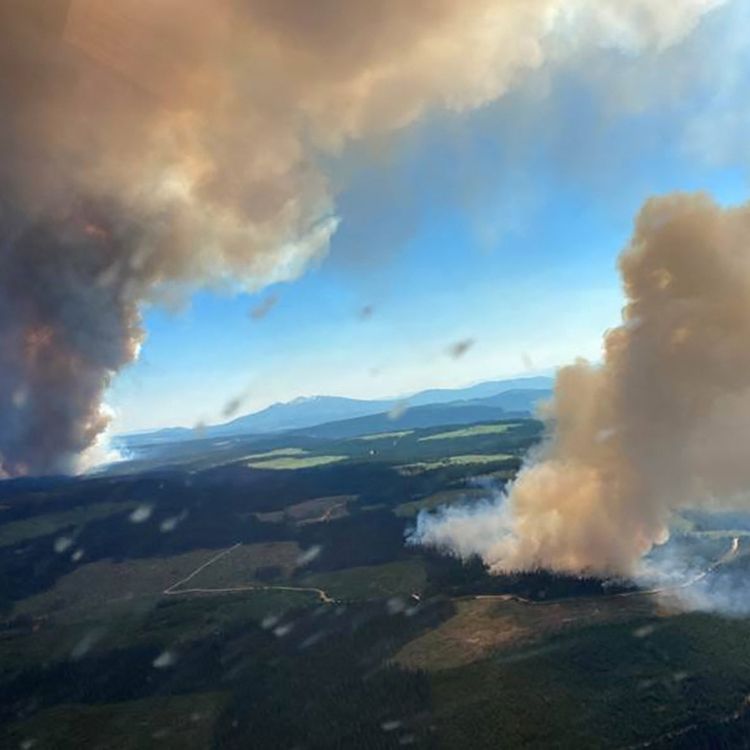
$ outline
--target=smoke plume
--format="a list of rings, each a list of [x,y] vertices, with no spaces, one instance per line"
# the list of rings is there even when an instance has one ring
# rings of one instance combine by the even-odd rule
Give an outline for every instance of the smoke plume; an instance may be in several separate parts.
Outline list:
[[[750,465],[746,455],[750,407],[750,204],[724,210],[705,194],[676,194],[649,200],[639,212],[631,242],[619,260],[626,298],[622,325],[605,333],[603,363],[598,367],[581,360],[559,372],[548,416],[550,433],[539,454],[523,469],[505,497],[474,510],[449,510],[440,517],[422,516],[414,539],[465,555],[478,553],[495,569],[546,567],[561,571],[630,574],[653,545],[667,540],[671,515],[678,509],[703,506],[750,507]]]
[[[323,255],[338,221],[323,164],[348,144],[403,127],[433,109],[468,110],[500,97],[524,73],[581,44],[660,49],[685,35],[718,0],[690,0],[676,5],[650,0],[550,0],[374,0],[366,2],[284,0],[3,0],[0,12],[0,345],[0,475],[68,471],[108,423],[101,401],[113,374],[136,358],[143,335],[139,319],[142,305],[196,285],[222,284],[251,290],[299,275],[310,261]]]

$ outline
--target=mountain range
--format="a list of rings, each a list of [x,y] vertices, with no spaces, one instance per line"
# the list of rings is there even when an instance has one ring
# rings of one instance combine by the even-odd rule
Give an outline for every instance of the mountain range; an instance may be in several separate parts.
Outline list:
[[[200,431],[201,437],[213,438],[294,431],[322,437],[345,437],[381,430],[422,427],[444,424],[459,424],[530,415],[539,401],[549,397],[554,380],[546,375],[484,382],[463,388],[425,390],[404,398],[365,400],[334,396],[301,397],[288,402],[274,404],[262,410],[241,416],[225,423],[205,427]],[[125,443],[156,444],[195,439],[197,430],[185,427],[174,427],[120,437]]]

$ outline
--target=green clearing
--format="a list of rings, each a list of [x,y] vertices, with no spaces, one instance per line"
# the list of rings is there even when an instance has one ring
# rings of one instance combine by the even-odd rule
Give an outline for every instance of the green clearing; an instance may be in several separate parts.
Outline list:
[[[517,457],[511,454],[505,453],[496,453],[494,454],[470,454],[445,457],[431,461],[425,461],[402,465],[398,467],[399,471],[406,474],[416,474],[442,468],[465,465],[478,465],[496,463],[511,460],[515,460]]]
[[[412,501],[398,505],[394,509],[394,514],[399,517],[410,518],[415,516],[422,510],[432,510],[442,506],[461,504],[481,499],[487,496],[487,491],[479,489],[463,489],[461,490],[448,490],[439,492],[422,499]]]
[[[227,699],[223,693],[194,693],[182,696],[158,697],[101,705],[64,704],[42,711],[32,719],[12,725],[4,734],[9,747],[67,750],[79,750],[83,748],[106,748],[110,750],[138,750],[142,748],[157,747],[167,750],[200,750],[211,746],[214,724]]]
[[[306,455],[309,452],[300,448],[292,447],[287,448],[280,448],[259,453],[256,453],[244,456],[244,460],[257,460],[269,458]]]
[[[372,566],[366,566],[349,568],[338,571],[307,575],[301,581],[301,585],[323,588],[332,598],[350,600],[363,600],[399,596],[408,596],[423,589],[426,581],[426,575],[423,562],[416,558]]]
[[[521,423],[498,423],[496,424],[481,424],[472,426],[462,429],[453,430],[418,438],[418,442],[423,442],[448,439],[473,437],[491,434],[503,434],[514,428],[519,427]]]
[[[321,466],[339,462],[348,459],[348,456],[332,455],[309,456],[299,457],[290,455],[286,456],[279,455],[277,458],[271,458],[260,460],[255,460],[247,462],[247,466],[253,468],[279,470],[294,470]]]
[[[21,542],[48,535],[72,526],[82,526],[90,521],[100,519],[116,513],[131,510],[138,506],[137,502],[104,502],[94,505],[83,506],[66,511],[50,513],[8,523],[0,526],[0,547],[8,546]]]
[[[414,430],[406,430],[404,431],[398,431],[379,433],[357,437],[355,440],[368,441],[373,441],[385,439],[398,439],[413,434]]]

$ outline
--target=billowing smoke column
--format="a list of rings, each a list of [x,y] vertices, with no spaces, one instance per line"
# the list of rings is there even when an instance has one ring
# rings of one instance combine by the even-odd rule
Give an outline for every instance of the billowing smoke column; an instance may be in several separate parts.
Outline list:
[[[0,475],[68,471],[107,424],[101,400],[113,374],[136,357],[141,337],[138,307],[176,289],[217,282],[250,289],[298,275],[310,261],[324,253],[337,221],[320,158],[370,134],[401,128],[436,106],[461,111],[500,97],[525,69],[537,67],[576,43],[659,49],[685,34],[718,0],[687,0],[679,5],[655,0],[475,0],[362,0],[4,0],[0,6],[0,452]]]
[[[93,206],[80,206],[80,216],[49,217],[19,229],[6,243],[0,256],[0,423],[3,471],[12,474],[70,468],[77,454],[89,446],[106,425],[106,415],[98,408],[110,375],[135,357],[141,336],[136,305],[138,279],[112,271],[127,255],[129,237],[116,237],[105,221],[90,224],[99,213]]]
[[[560,370],[549,415],[551,435],[539,454],[522,472],[506,496],[475,510],[450,510],[437,518],[422,515],[415,539],[466,555],[478,552],[494,569],[526,569],[541,566],[563,571],[626,574],[634,572],[639,560],[655,544],[667,539],[670,517],[676,509],[700,506],[750,507],[750,466],[747,449],[750,432],[750,205],[724,210],[704,194],[677,194],[649,200],[640,211],[631,242],[619,261],[627,300],[622,325],[604,334],[604,362],[598,367],[582,361]]]

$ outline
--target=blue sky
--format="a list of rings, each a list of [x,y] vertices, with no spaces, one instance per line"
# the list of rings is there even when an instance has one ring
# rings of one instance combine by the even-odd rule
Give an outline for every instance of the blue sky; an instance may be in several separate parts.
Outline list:
[[[117,412],[118,431],[220,420],[227,400],[243,395],[243,412],[301,395],[332,394],[360,397],[392,396],[428,387],[460,385],[479,380],[549,370],[578,356],[598,359],[602,331],[618,322],[622,301],[615,261],[628,238],[636,211],[647,196],[674,190],[708,190],[727,205],[747,198],[744,165],[714,145],[732,139],[741,107],[741,77],[728,77],[719,55],[702,61],[701,76],[685,76],[685,60],[694,60],[733,19],[721,11],[678,48],[650,62],[602,52],[601,66],[614,69],[619,84],[638,77],[644,101],[619,103],[597,77],[574,68],[539,71],[497,103],[463,116],[437,115],[366,150],[353,148],[327,166],[334,182],[341,185],[336,204],[341,223],[327,257],[297,280],[250,295],[200,291],[176,312],[153,307],[143,311],[147,336],[139,362],[119,375],[107,399]],[[263,319],[253,320],[248,312],[273,293],[279,300]],[[446,347],[465,338],[475,342],[462,358],[451,358]],[[679,83],[667,100],[650,93],[679,74]],[[373,314],[364,320],[359,311],[370,304]]]

